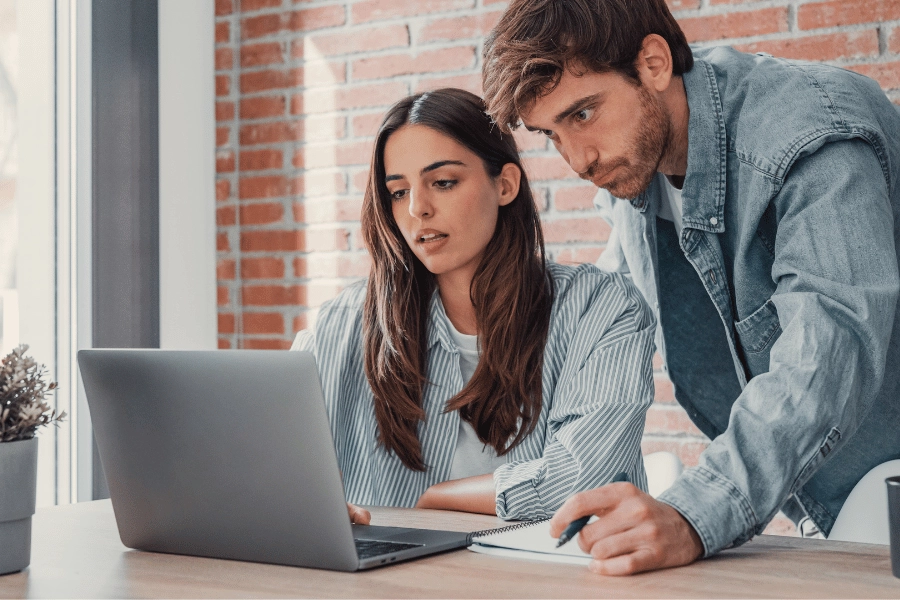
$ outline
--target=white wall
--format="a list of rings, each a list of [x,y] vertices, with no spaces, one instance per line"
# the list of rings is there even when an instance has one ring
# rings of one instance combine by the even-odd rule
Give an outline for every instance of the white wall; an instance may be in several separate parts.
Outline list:
[[[217,347],[215,221],[214,0],[159,0],[159,149],[160,187],[160,347],[170,349],[213,349]]]

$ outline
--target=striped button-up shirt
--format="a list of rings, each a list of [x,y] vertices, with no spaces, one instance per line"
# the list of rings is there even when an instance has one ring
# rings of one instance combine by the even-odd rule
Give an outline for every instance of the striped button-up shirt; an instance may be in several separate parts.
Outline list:
[[[652,357],[655,322],[639,291],[622,275],[605,273],[590,265],[570,267],[550,263],[549,270],[556,287],[544,357],[542,410],[535,430],[509,453],[508,463],[494,471],[497,515],[507,519],[533,519],[549,517],[573,493],[606,484],[619,472],[627,473],[630,481],[646,491],[646,479],[640,449],[646,411],[653,399]],[[422,400],[426,417],[418,429],[426,471],[413,471],[377,443],[377,429],[372,392],[364,373],[362,319],[365,285],[356,283],[321,308],[314,331],[299,331],[291,350],[312,351],[316,356],[340,468],[349,503],[412,507],[427,488],[448,479],[459,430],[459,411],[445,412],[446,403],[463,388],[457,349],[448,331],[448,321],[437,291],[431,303],[427,331],[427,379]]]

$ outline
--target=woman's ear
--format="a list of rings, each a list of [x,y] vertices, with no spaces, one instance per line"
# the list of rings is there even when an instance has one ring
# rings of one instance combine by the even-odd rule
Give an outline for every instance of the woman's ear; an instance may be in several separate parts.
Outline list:
[[[515,163],[508,163],[503,166],[500,174],[497,178],[499,187],[499,206],[505,206],[512,202],[518,196],[521,180],[521,170]]]

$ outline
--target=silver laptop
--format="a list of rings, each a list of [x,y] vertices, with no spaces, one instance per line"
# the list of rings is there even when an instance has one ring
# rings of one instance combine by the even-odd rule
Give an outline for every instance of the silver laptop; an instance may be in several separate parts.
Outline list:
[[[467,545],[466,533],[374,526],[351,526],[314,356],[305,352],[225,350],[213,351],[115,350],[97,349],[77,352],[100,457],[107,480],[121,540],[128,547],[141,550],[350,571],[372,568]]]

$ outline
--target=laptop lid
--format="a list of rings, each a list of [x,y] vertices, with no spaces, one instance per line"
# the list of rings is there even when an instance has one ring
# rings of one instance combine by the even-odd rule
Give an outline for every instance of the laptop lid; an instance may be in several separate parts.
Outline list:
[[[93,350],[80,350],[78,357],[99,452],[122,541],[128,547],[144,550],[343,570],[385,564],[370,560],[360,565],[346,509],[344,494],[314,357],[306,352],[262,351]],[[465,545],[465,534],[455,534],[454,547]],[[446,540],[432,551],[448,549]]]

